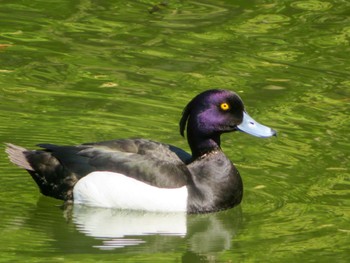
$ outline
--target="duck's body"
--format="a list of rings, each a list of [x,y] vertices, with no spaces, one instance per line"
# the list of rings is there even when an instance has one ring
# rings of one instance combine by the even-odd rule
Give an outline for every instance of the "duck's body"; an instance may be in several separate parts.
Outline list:
[[[225,156],[220,147],[220,137],[221,133],[239,130],[250,132],[247,127],[239,126],[248,115],[244,111],[243,103],[235,93],[223,90],[211,90],[200,94],[189,103],[185,109],[180,124],[180,133],[183,135],[187,123],[187,136],[192,152],[192,156],[186,152],[174,146],[143,139],[126,139],[84,144],[76,146],[59,146],[48,144],[40,144],[41,150],[28,150],[8,143],[7,151],[12,162],[27,170],[38,185],[43,194],[67,201],[93,206],[155,211],[180,211],[192,213],[210,212],[229,208],[241,203],[243,188],[241,178],[237,170],[230,160]],[[275,132],[271,129],[249,121],[249,125],[257,125],[257,136],[264,137],[275,136]]]

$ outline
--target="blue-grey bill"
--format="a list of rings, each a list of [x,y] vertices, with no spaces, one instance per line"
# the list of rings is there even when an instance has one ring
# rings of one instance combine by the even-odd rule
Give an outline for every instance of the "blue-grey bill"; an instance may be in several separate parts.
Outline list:
[[[241,124],[237,126],[238,130],[257,137],[265,138],[278,135],[277,134],[277,132],[269,127],[263,125],[257,122],[245,112],[243,112],[243,120]]]

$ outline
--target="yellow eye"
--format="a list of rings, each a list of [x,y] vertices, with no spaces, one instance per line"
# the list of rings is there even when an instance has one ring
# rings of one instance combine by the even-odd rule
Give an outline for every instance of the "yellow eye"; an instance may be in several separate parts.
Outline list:
[[[230,109],[230,105],[227,103],[225,102],[220,104],[220,108],[225,111],[229,110]]]

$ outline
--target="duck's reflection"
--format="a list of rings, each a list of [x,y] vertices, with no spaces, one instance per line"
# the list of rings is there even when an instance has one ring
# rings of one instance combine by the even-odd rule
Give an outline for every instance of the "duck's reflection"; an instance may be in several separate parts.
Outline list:
[[[168,257],[170,252],[179,257],[180,262],[212,262],[219,258],[222,251],[233,250],[233,241],[240,228],[242,220],[241,206],[224,211],[208,214],[189,215],[182,213],[175,213],[171,214],[128,211],[78,206],[67,206],[63,211],[57,208],[58,202],[52,198],[40,197],[36,206],[28,210],[24,228],[30,229],[40,237],[47,236],[46,240],[50,240],[45,244],[51,246],[53,250],[63,254],[87,253],[104,255],[117,254],[137,254],[148,255],[156,253]]]
[[[107,249],[123,247],[145,243],[145,241],[141,238],[135,238],[139,236],[154,235],[158,235],[177,236],[184,237],[187,231],[186,220],[186,213],[154,213],[135,211],[116,210],[112,209],[97,208],[75,205],[72,212],[72,218],[78,229],[83,233],[89,236],[103,240],[103,244],[98,248]]]
[[[107,250],[137,245],[146,246],[148,250],[157,251],[163,251],[171,245],[187,242],[188,250],[199,254],[211,252],[217,252],[229,249],[231,245],[232,238],[236,235],[241,221],[241,207],[217,213],[197,215],[188,215],[185,213],[156,213],[132,211],[128,211],[80,206],[76,205],[72,207],[72,219],[78,230],[86,235],[102,241],[101,244],[96,246],[98,249]]]

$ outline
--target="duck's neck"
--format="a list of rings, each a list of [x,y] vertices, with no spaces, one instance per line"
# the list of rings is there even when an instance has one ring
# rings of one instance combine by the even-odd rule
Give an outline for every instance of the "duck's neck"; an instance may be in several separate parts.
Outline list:
[[[187,132],[187,139],[192,152],[192,159],[194,160],[211,152],[216,151],[220,149],[220,134],[208,136],[204,134],[202,134],[195,129],[191,129],[191,127],[188,127]]]

